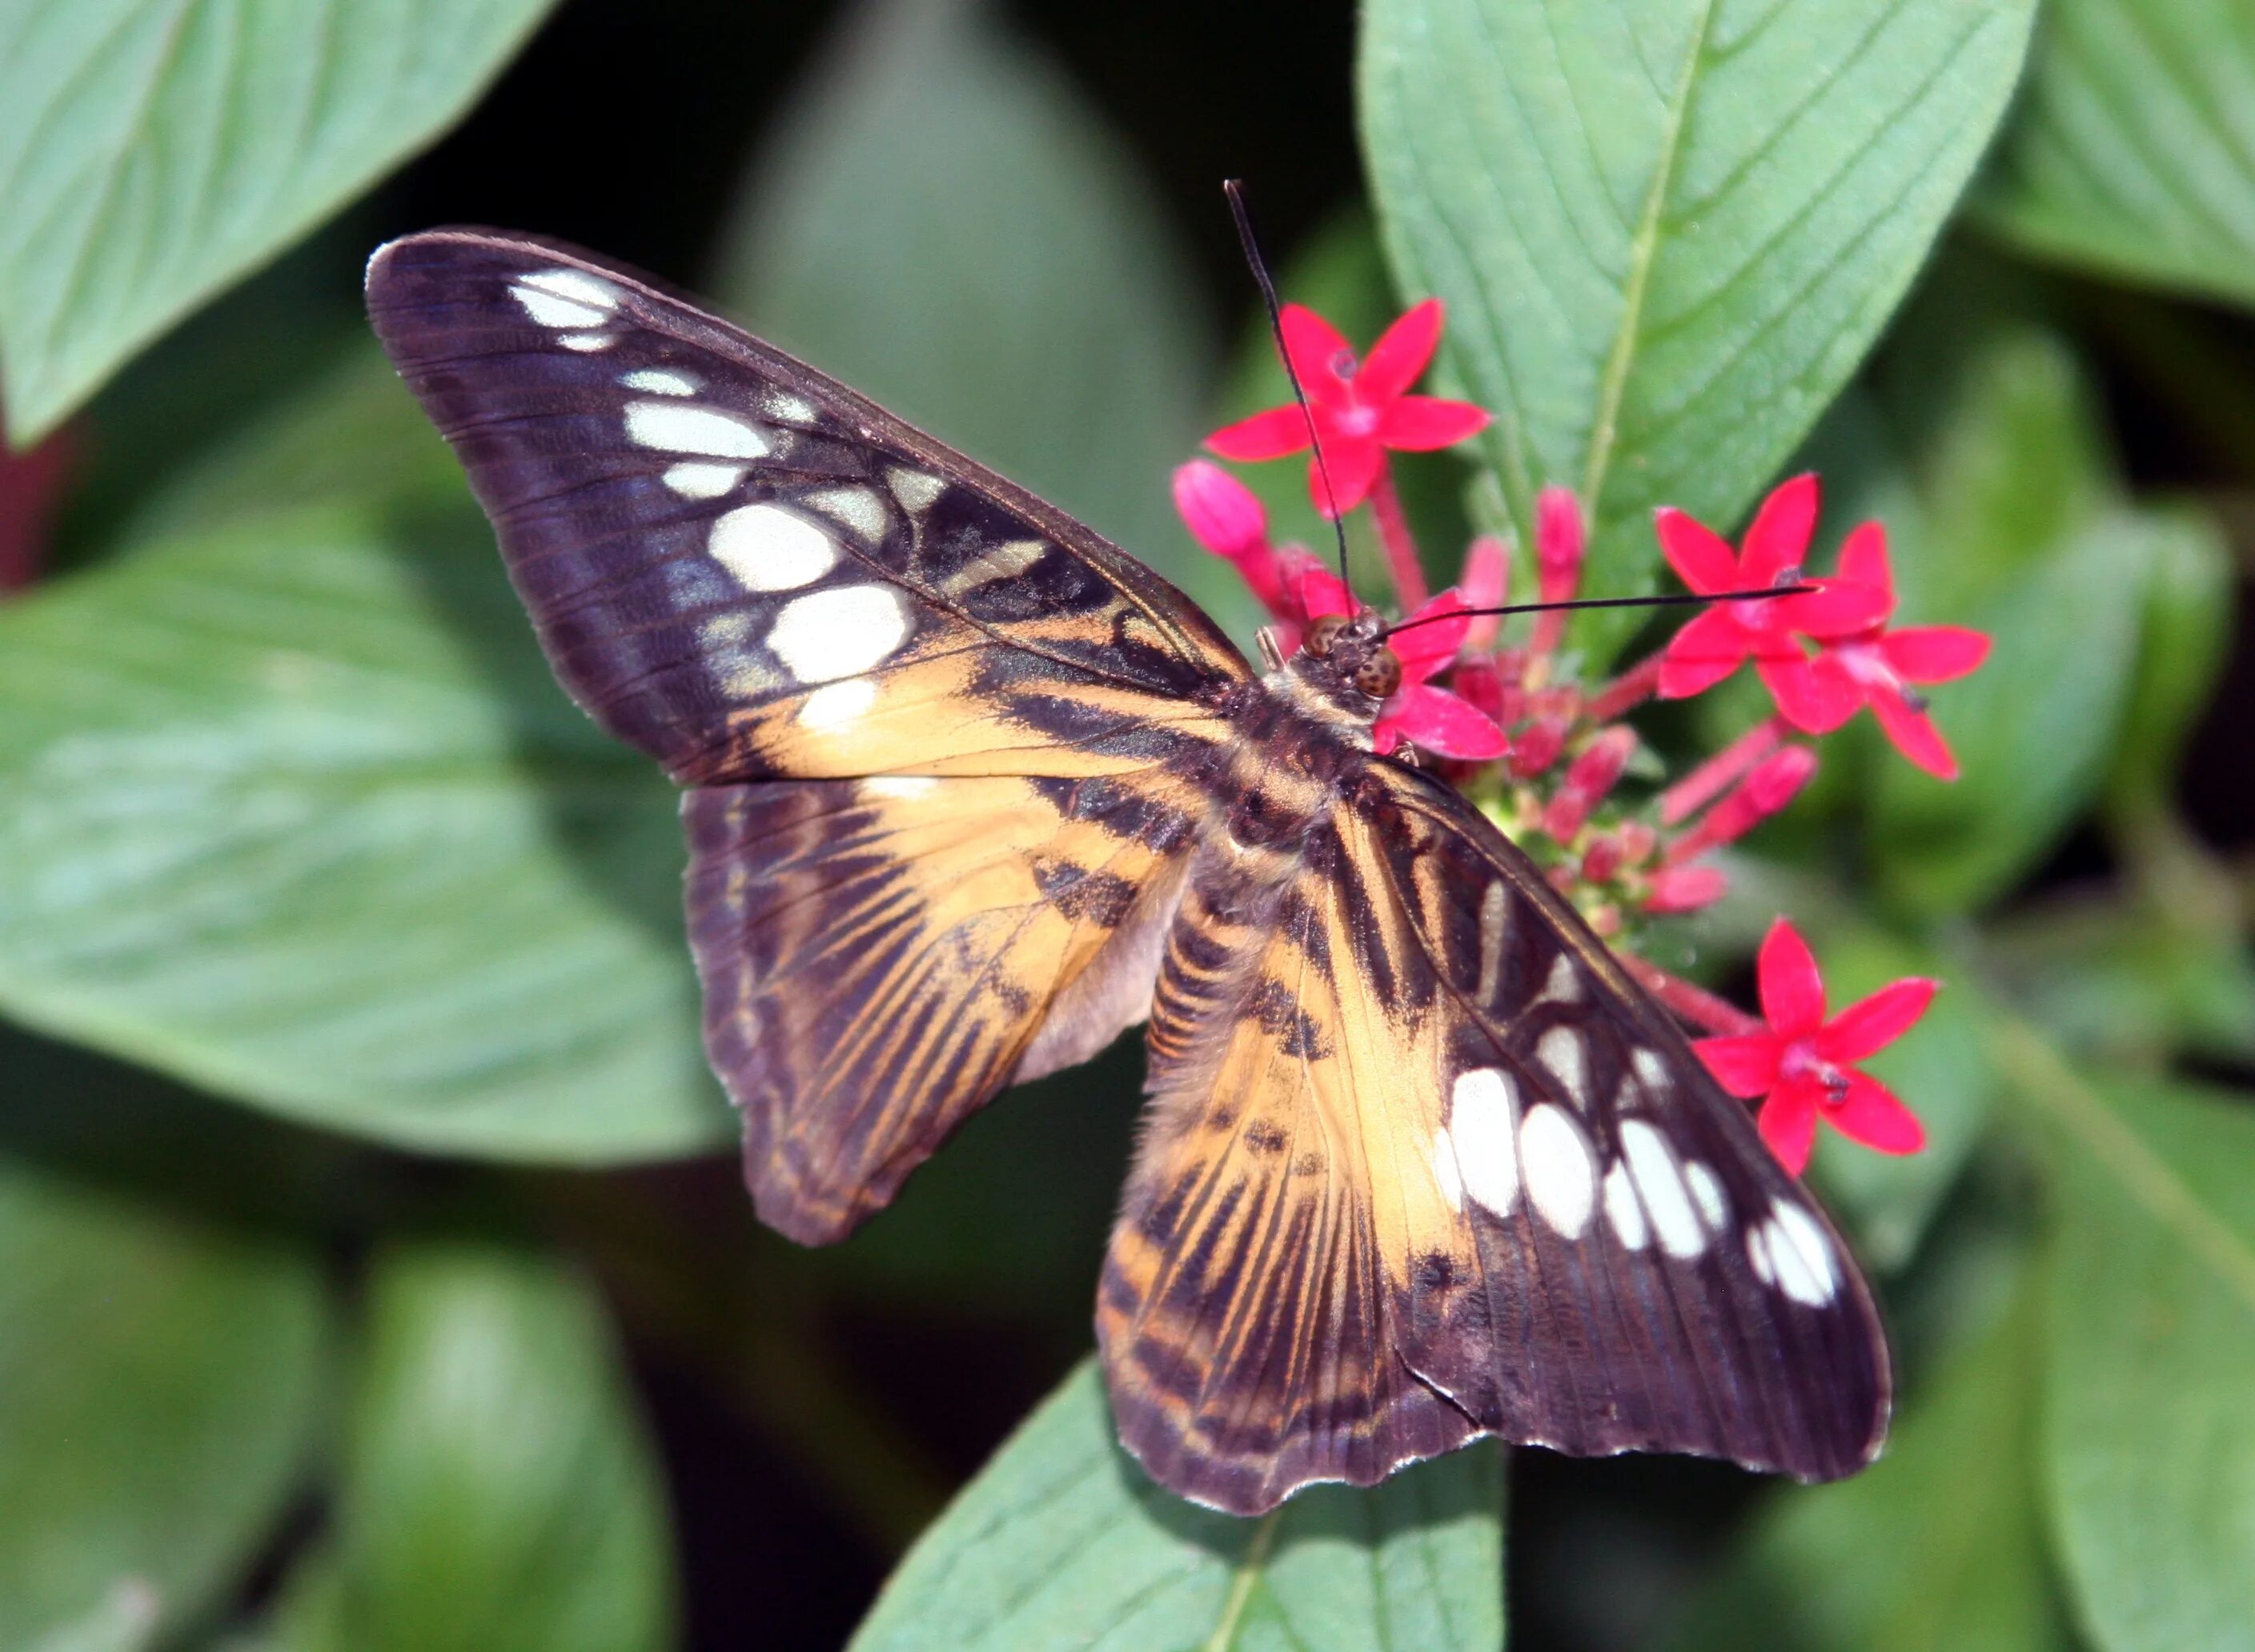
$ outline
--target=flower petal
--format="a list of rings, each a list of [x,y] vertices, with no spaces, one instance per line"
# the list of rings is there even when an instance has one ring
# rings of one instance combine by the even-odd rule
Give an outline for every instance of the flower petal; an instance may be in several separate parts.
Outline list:
[[[1816,638],[1846,637],[1883,623],[1893,605],[1890,594],[1872,586],[1837,579],[1816,581],[1818,590],[1777,601],[1778,623],[1785,629]]]
[[[1978,630],[1953,626],[1911,627],[1886,633],[1878,644],[1888,664],[1905,680],[1923,685],[1943,683],[1968,675],[1985,660],[1992,639]]]
[[[1881,593],[1884,602],[1880,620],[1892,613],[1895,600],[1884,524],[1869,520],[1851,530],[1843,543],[1837,557],[1836,580],[1861,586]]]
[[[1204,460],[1193,460],[1176,468],[1171,484],[1176,509],[1194,538],[1207,551],[1235,559],[1266,545],[1266,516],[1259,499],[1241,482],[1221,467]]]
[[[1704,594],[1739,587],[1738,560],[1727,544],[1703,524],[1674,507],[1662,507],[1654,513],[1655,535],[1671,568],[1693,592]]]
[[[1823,984],[1812,953],[1789,921],[1781,917],[1774,922],[1759,951],[1757,964],[1758,983],[1766,1021],[1773,1033],[1788,1040],[1813,1035],[1824,1018],[1825,1003]]]
[[[1307,419],[1296,404],[1266,411],[1212,432],[1206,439],[1205,447],[1220,457],[1241,462],[1255,462],[1279,458],[1307,448],[1310,442]]]
[[[1663,653],[1659,692],[1663,699],[1686,698],[1730,676],[1748,656],[1748,640],[1743,629],[1725,608],[1715,608],[1698,614],[1670,639]]]
[[[1779,573],[1804,566],[1817,514],[1819,493],[1816,473],[1804,473],[1779,485],[1763,502],[1743,538],[1738,573],[1747,589],[1771,586]]]
[[[1284,587],[1293,615],[1304,623],[1326,615],[1352,616],[1359,608],[1348,587],[1331,568],[1307,551],[1291,547],[1297,554],[1289,560],[1284,577]]]
[[[1890,1090],[1865,1073],[1850,1073],[1847,1092],[1838,1102],[1826,1104],[1825,1117],[1844,1135],[1879,1152],[1899,1155],[1914,1153],[1925,1147],[1926,1135],[1921,1121]]]
[[[1793,1174],[1799,1177],[1806,1168],[1814,1142],[1820,1086],[1809,1080],[1795,1080],[1773,1092],[1760,1111],[1758,1120],[1759,1131],[1777,1158]]]
[[[1474,404],[1415,395],[1400,397],[1386,406],[1380,426],[1380,439],[1384,446],[1400,451],[1431,451],[1448,447],[1479,432],[1491,422],[1491,414]]]
[[[1304,306],[1288,303],[1282,307],[1280,324],[1288,358],[1311,404],[1333,406],[1345,399],[1347,380],[1342,376],[1341,369],[1352,364],[1355,354],[1347,340],[1328,321]]]
[[[1423,683],[1458,655],[1472,624],[1470,619],[1436,617],[1458,615],[1470,606],[1461,592],[1453,587],[1437,594],[1408,615],[1387,643],[1400,663],[1405,684]]]
[[[1472,763],[1504,756],[1510,744],[1502,729],[1478,708],[1452,692],[1429,684],[1416,684],[1401,689],[1387,700],[1379,725],[1438,756]]]
[[[1731,1095],[1746,1100],[1764,1095],[1776,1084],[1781,1048],[1781,1041],[1766,1033],[1736,1037],[1706,1037],[1694,1040],[1691,1046],[1718,1083]]]
[[[1956,780],[1959,768],[1944,739],[1926,714],[1893,689],[1873,688],[1868,699],[1875,715],[1889,741],[1914,764],[1943,780]]]
[[[1830,1021],[1812,1041],[1817,1055],[1837,1065],[1846,1065],[1865,1059],[1907,1031],[1921,1017],[1938,988],[1938,981],[1926,978],[1908,978],[1894,981],[1853,1004]]]
[[[1367,497],[1386,462],[1383,446],[1374,439],[1349,439],[1327,431],[1322,450],[1323,469],[1311,455],[1309,465],[1310,496],[1319,514],[1329,519],[1335,514],[1329,505],[1335,500],[1338,515],[1356,508]],[[1324,469],[1328,471],[1331,499],[1326,499]]]
[[[1718,867],[1700,863],[1668,867],[1654,875],[1642,910],[1658,915],[1697,911],[1719,900],[1728,890],[1728,877]]]
[[[1467,548],[1462,577],[1458,587],[1469,605],[1477,608],[1492,608],[1503,605],[1508,588],[1508,553],[1503,541],[1494,535],[1483,534],[1473,537]],[[1491,615],[1473,621],[1465,639],[1465,646],[1477,653],[1492,647],[1501,628],[1501,616]]]
[[[1355,377],[1357,395],[1368,404],[1400,397],[1426,369],[1437,346],[1443,330],[1444,306],[1438,298],[1429,298],[1413,307],[1390,325],[1369,351]]]
[[[1848,721],[1863,705],[1863,697],[1844,670],[1827,656],[1812,660],[1796,656],[1791,658],[1759,658],[1755,669],[1786,721],[1802,732],[1816,736],[1831,732]]]

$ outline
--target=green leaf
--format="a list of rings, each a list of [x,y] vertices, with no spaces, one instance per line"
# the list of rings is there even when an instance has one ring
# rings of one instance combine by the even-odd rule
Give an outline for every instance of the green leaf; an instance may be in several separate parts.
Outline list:
[[[2024,1303],[1970,1347],[1961,1348],[1901,1414],[1882,1459],[1852,1480],[1828,1486],[1779,1490],[1718,1577],[1702,1592],[1672,1647],[1682,1652],[1752,1647],[1816,1652],[1922,1652],[1944,1646],[1956,1652],[2027,1652],[2069,1644],[2044,1564],[2034,1436],[2034,1317]]]
[[[74,410],[128,355],[205,298],[264,261],[452,124],[512,55],[548,8],[551,0],[326,0],[246,7],[215,0],[0,0],[0,348],[11,433],[26,444]]]
[[[719,294],[781,344],[1109,535],[1184,587],[1221,621],[1249,634],[1253,607],[1225,565],[1191,548],[1170,509],[1168,475],[1195,446],[1210,355],[1209,332],[1176,237],[1128,155],[1052,63],[1005,35],[964,0],[891,0],[854,13],[753,177],[715,280]]]
[[[673,1613],[669,1536],[659,1474],[630,1400],[598,1298],[575,1277],[533,1255],[470,1241],[431,1241],[392,1249],[378,1261],[371,1287],[367,1343],[348,1433],[335,1512],[336,1615],[343,1643],[363,1652],[652,1652],[671,1643]]]
[[[2169,517],[2176,528],[2156,541],[2149,561],[2136,670],[2106,785],[2111,803],[2124,810],[2160,810],[2172,806],[2177,768],[2196,719],[2206,707],[2222,671],[2235,629],[2235,571],[2230,548],[2210,518],[2189,508]]]
[[[435,438],[370,350],[371,365],[286,411],[275,430],[188,482],[114,560],[0,610],[0,1008],[21,1020],[313,1122],[411,1145],[520,1158],[608,1161],[692,1149],[725,1138],[730,1125],[699,1053],[694,988],[678,928],[680,846],[670,790],[644,761],[606,740],[555,688],[479,518]]]
[[[1500,1453],[1481,1445],[1407,1471],[1370,1491],[1324,1487],[1304,1493],[1264,1520],[1241,1520],[1186,1504],[1149,1481],[1118,1446],[1097,1368],[1087,1361],[1022,1426],[903,1562],[852,1643],[854,1652],[1014,1652],[1066,1645],[1137,1652],[1149,1648],[1296,1648],[1302,1652],[1499,1648],[1503,1640]]]
[[[45,1648],[131,1647],[203,1614],[234,1585],[270,1536],[302,1469],[324,1383],[327,1329],[319,1267],[309,1248],[278,1234],[127,1195],[26,1159],[0,1156],[0,1645]],[[51,1093],[48,1107],[68,1107],[72,1098]]]
[[[2255,1412],[2247,1402],[2255,1367],[2255,1119],[2244,1098],[2167,1085],[2088,1084],[2055,1058],[2031,1074],[2029,1087],[2073,1132],[2055,1195],[2046,1369],[2046,1451],[2060,1548],[2087,1627],[2104,1648],[2244,1648],[2255,1645]]]
[[[1365,142],[1385,241],[1407,296],[1437,293],[1451,305],[1448,360],[1473,397],[1500,415],[1483,443],[1524,543],[1530,541],[1534,495],[1551,482],[1579,490],[1595,525],[1586,587],[1608,595],[1651,590],[1660,562],[1648,511],[1674,503],[1721,531],[1732,528],[1847,378],[1904,292],[2003,110],[2026,49],[2031,0],[1908,0],[1879,11],[1858,0],[1806,0],[1789,8],[1723,0],[1634,0],[1607,7],[1557,0],[1375,0],[1366,8],[1359,79]],[[1640,623],[1636,615],[1581,615],[1576,634],[1603,656]]]
[[[1976,200],[1982,219],[2021,247],[2071,265],[2166,288],[2255,303],[2255,150],[2244,116],[2255,103],[2255,13],[2228,0],[2051,0],[2030,59],[2027,88]]]

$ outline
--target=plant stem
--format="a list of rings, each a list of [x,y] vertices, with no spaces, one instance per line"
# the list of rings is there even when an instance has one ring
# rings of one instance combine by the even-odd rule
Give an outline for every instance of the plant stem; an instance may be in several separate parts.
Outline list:
[[[1626,971],[1668,1010],[1712,1035],[1742,1037],[1761,1032],[1764,1023],[1724,1000],[1633,953],[1617,951],[1616,955]]]
[[[1587,704],[1587,714],[1592,721],[1601,723],[1612,721],[1651,696],[1657,689],[1663,657],[1656,652],[1601,687]]]
[[[1381,465],[1370,496],[1379,535],[1400,605],[1405,613],[1423,604],[1430,594],[1412,535],[1388,466]]]

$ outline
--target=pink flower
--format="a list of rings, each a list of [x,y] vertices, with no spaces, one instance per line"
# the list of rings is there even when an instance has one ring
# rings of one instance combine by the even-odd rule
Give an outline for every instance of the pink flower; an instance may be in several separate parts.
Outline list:
[[[1799,596],[1718,603],[1697,615],[1672,638],[1664,652],[1659,689],[1663,699],[1689,697],[1727,678],[1750,657],[1784,714],[1798,727],[1806,727],[1795,708],[1808,707],[1821,687],[1810,685],[1810,664],[1799,639],[1846,636],[1879,620],[1883,608],[1877,594],[1844,580],[1808,580],[1802,568],[1818,510],[1818,479],[1808,473],[1783,482],[1766,498],[1744,537],[1740,555],[1698,522],[1670,506],[1656,512],[1655,531],[1668,564],[1694,593],[1764,589],[1800,581],[1820,588]]]
[[[1407,741],[1438,756],[1468,762],[1486,761],[1504,756],[1509,746],[1502,729],[1483,712],[1461,696],[1431,684],[1428,679],[1456,659],[1472,622],[1466,618],[1444,618],[1420,624],[1432,615],[1457,615],[1472,605],[1454,587],[1437,594],[1401,622],[1387,643],[1401,664],[1401,684],[1383,705],[1373,731],[1374,748],[1383,755]],[[1312,559],[1287,586],[1300,604],[1303,624],[1326,615],[1353,615],[1359,607],[1338,576]]]
[[[1872,521],[1857,528],[1843,545],[1837,579],[1839,587],[1865,593],[1876,609],[1868,625],[1851,634],[1822,639],[1809,673],[1811,690],[1799,717],[1780,699],[1780,711],[1811,734],[1836,728],[1867,704],[1891,742],[1914,764],[1943,779],[1956,779],[1959,769],[1946,742],[1926,714],[1924,698],[1908,686],[1940,684],[1969,675],[1984,662],[1991,644],[1988,636],[1966,627],[1938,626],[1886,629],[1896,603],[1883,525]]]
[[[1781,917],[1774,922],[1760,951],[1757,975],[1767,1030],[1754,1034],[1699,1039],[1693,1046],[1725,1091],[1742,1099],[1765,1098],[1759,1117],[1759,1130],[1781,1161],[1797,1176],[1807,1165],[1820,1116],[1847,1137],[1881,1152],[1904,1155],[1921,1149],[1926,1137],[1919,1121],[1887,1088],[1855,1066],[1908,1030],[1923,1016],[1938,984],[1922,977],[1896,981],[1828,1020],[1823,984],[1811,951],[1788,922]]]
[[[1444,320],[1439,299],[1426,299],[1394,322],[1359,362],[1342,334],[1313,312],[1299,305],[1284,305],[1281,319],[1286,352],[1305,394],[1338,512],[1353,509],[1368,496],[1386,466],[1386,451],[1428,451],[1447,447],[1476,433],[1489,423],[1489,413],[1471,404],[1405,393],[1426,369],[1437,346]],[[1222,458],[1245,462],[1276,459],[1310,447],[1309,421],[1296,403],[1267,411],[1212,433],[1206,446]],[[1311,458],[1309,478],[1310,496],[1319,511],[1331,515],[1320,473]]]

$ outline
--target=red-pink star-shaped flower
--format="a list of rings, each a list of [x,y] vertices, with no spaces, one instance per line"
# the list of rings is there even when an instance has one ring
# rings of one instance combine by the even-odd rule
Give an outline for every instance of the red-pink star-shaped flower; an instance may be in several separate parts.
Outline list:
[[[1881,600],[1867,588],[1837,580],[1809,580],[1802,572],[1818,511],[1818,483],[1815,474],[1803,474],[1781,484],[1763,501],[1735,556],[1724,540],[1685,513],[1668,506],[1656,512],[1655,531],[1667,561],[1689,588],[1698,594],[1767,588],[1795,582],[1815,584],[1817,590],[1789,597],[1720,602],[1697,615],[1671,639],[1663,653],[1659,688],[1662,698],[1688,698],[1727,678],[1750,657],[1785,716],[1800,726],[1794,711],[1817,692],[1808,683],[1810,664],[1799,639],[1842,636],[1864,629],[1881,618]]]
[[[1820,1116],[1848,1138],[1886,1154],[1909,1154],[1922,1149],[1926,1135],[1919,1121],[1890,1090],[1855,1066],[1903,1034],[1921,1017],[1938,986],[1923,977],[1896,981],[1828,1020],[1824,991],[1813,954],[1791,924],[1781,917],[1772,925],[1757,958],[1759,988],[1767,1028],[1758,1034],[1698,1039],[1692,1045],[1725,1091],[1742,1099],[1765,1098],[1757,1121],[1763,1137],[1786,1167],[1798,1176],[1807,1165]]]
[[[1503,730],[1484,712],[1463,698],[1428,680],[1454,661],[1473,622],[1469,617],[1432,618],[1437,615],[1458,615],[1472,605],[1453,587],[1435,595],[1403,620],[1387,641],[1401,665],[1401,685],[1384,703],[1373,730],[1373,747],[1383,755],[1406,741],[1439,756],[1468,762],[1486,761],[1504,756],[1509,746]],[[1360,608],[1338,576],[1311,559],[1286,575],[1286,586],[1296,601],[1304,624],[1327,615],[1353,615]]]
[[[1865,593],[1877,609],[1868,625],[1848,635],[1822,638],[1793,707],[1780,697],[1780,710],[1788,719],[1811,734],[1829,733],[1867,704],[1890,742],[1914,763],[1942,779],[1956,779],[1959,769],[1945,741],[1926,714],[1924,698],[1911,686],[1941,684],[1968,675],[1984,663],[1991,638],[1968,627],[1932,626],[1886,629],[1896,603],[1883,524],[1870,521],[1855,529],[1843,545],[1837,579],[1839,587]]]
[[[1299,305],[1284,305],[1281,320],[1286,353],[1310,404],[1306,418],[1296,403],[1271,409],[1212,433],[1205,445],[1221,457],[1243,462],[1272,460],[1310,448],[1309,418],[1312,418],[1338,511],[1352,510],[1367,497],[1386,465],[1386,451],[1429,451],[1447,447],[1476,433],[1490,422],[1490,414],[1472,404],[1406,393],[1430,362],[1441,335],[1444,307],[1438,299],[1426,299],[1395,321],[1360,362],[1343,335],[1315,313]],[[1310,459],[1309,489],[1317,510],[1331,515],[1322,475]]]

